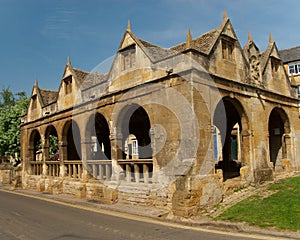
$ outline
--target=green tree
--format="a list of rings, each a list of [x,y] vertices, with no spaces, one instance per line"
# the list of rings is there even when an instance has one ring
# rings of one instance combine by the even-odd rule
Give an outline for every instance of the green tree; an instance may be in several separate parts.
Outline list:
[[[14,94],[10,91],[8,86],[8,88],[3,88],[0,94],[1,98],[0,105],[0,156],[10,156],[8,155],[14,156],[14,153],[20,153],[20,129],[21,115],[26,111],[28,106],[29,100],[24,92]]]
[[[14,94],[10,91],[9,87],[3,87],[1,92],[0,93],[0,107],[7,107],[13,105],[15,102]]]
[[[58,150],[58,137],[55,135],[50,135],[49,138],[49,156],[52,157],[55,155]]]

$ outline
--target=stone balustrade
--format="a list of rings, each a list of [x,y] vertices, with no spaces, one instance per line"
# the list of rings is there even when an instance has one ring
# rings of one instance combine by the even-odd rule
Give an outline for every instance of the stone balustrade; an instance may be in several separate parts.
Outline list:
[[[81,160],[66,160],[62,163],[58,161],[45,161],[45,164],[41,161],[31,161],[31,170],[33,175],[43,175],[57,177],[61,176],[66,177],[72,178],[79,179],[83,178],[83,165]],[[129,182],[144,183],[152,183],[152,179],[153,163],[152,159],[123,159],[117,161],[119,166],[123,169],[122,173],[124,177],[125,181]],[[101,180],[111,180],[113,169],[111,160],[86,160],[86,168],[89,174],[96,179]]]
[[[80,161],[75,161],[71,160],[73,161],[64,161],[64,165],[66,166],[66,176],[72,178],[82,178],[83,169],[82,164],[83,163],[79,160]]]
[[[153,160],[151,159],[137,159],[135,160],[131,159],[129,160],[118,160],[118,164],[124,169],[125,174],[125,178],[127,182],[134,182],[138,183],[141,182],[148,183],[152,182],[152,172]]]
[[[47,175],[51,176],[55,176],[56,177],[60,176],[60,162],[58,161],[46,161],[45,163],[47,167],[48,171]]]
[[[87,168],[90,174],[95,178],[101,180],[109,180],[111,179],[112,171],[112,161],[110,160],[88,160],[87,163]]]
[[[42,175],[43,171],[43,162],[41,161],[30,161],[31,167],[31,174],[34,175]]]

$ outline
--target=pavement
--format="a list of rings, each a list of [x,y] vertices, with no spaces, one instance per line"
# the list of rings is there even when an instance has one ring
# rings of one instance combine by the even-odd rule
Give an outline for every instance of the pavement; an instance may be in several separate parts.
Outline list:
[[[262,228],[251,226],[246,223],[238,223],[223,221],[216,221],[207,216],[199,216],[188,219],[168,215],[166,211],[157,208],[133,205],[126,205],[118,203],[111,205],[93,201],[89,201],[85,199],[80,199],[64,194],[55,195],[43,192],[40,192],[28,189],[25,190],[20,188],[13,189],[8,185],[0,185],[0,190],[9,191],[18,194],[26,195],[30,197],[38,198],[43,200],[50,201],[62,204],[66,204],[82,208],[88,210],[97,210],[101,209],[110,212],[127,214],[155,219],[161,221],[171,222],[183,225],[197,227],[204,229],[220,231],[249,234],[250,235],[259,235],[271,238],[268,239],[274,239],[278,238],[283,239],[300,239],[300,232],[282,231],[278,231],[274,228]]]

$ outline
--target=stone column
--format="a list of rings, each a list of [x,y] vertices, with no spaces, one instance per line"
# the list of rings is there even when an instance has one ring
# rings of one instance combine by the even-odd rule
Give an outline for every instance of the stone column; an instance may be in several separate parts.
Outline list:
[[[121,133],[117,133],[116,127],[112,127],[110,135],[111,151],[112,169],[111,181],[118,181],[120,172],[122,171],[118,163],[118,159],[122,159],[122,135]]]
[[[254,167],[251,158],[251,135],[249,131],[247,130],[242,130],[241,135],[241,158],[242,166],[240,170],[241,179],[244,181],[249,182],[253,180],[254,179],[253,172]]]
[[[81,150],[82,166],[82,170],[83,170],[82,174],[82,178],[85,179],[91,178],[91,177],[93,173],[88,171],[91,171],[88,168],[87,164],[87,160],[90,160],[91,158],[91,140],[86,138],[81,141]]]
[[[48,141],[45,136],[46,135],[42,135],[41,137],[42,153],[42,160],[43,164],[42,169],[42,174],[43,176],[47,176],[49,174],[48,171],[48,167],[46,163],[47,160],[50,160],[48,159],[49,157],[49,146]]]
[[[28,145],[27,148],[27,150],[25,154],[24,169],[27,173],[31,175],[33,173],[32,170],[31,163],[29,162],[34,160],[34,146]]]
[[[159,138],[158,134],[156,134],[156,129],[153,125],[150,129],[151,149],[152,147],[152,159],[153,163],[152,182],[158,182],[158,176],[159,166],[157,161],[156,154],[157,148],[156,143]],[[148,174],[149,176],[149,172],[148,170]]]
[[[59,141],[58,144],[59,151],[60,165],[60,177],[64,177],[67,176],[67,169],[65,165],[64,166],[64,161],[67,160],[67,143],[63,141]]]

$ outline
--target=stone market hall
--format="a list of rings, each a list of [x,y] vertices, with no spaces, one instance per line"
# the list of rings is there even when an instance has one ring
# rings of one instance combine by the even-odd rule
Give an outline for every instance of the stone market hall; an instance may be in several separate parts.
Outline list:
[[[167,211],[171,215],[187,217],[198,214],[222,201],[224,195],[237,188],[252,183],[260,183],[271,179],[278,173],[300,171],[300,128],[297,86],[289,77],[284,67],[277,46],[270,34],[267,50],[260,51],[249,32],[247,45],[241,46],[230,20],[224,11],[224,18],[218,27],[195,38],[188,29],[184,42],[169,48],[162,48],[139,38],[133,33],[129,22],[113,61],[107,74],[96,71],[88,72],[73,67],[69,57],[57,91],[43,89],[34,83],[27,113],[22,117],[21,130],[21,156],[23,160],[22,187],[55,194],[69,194],[75,197],[111,204],[117,203],[150,206]]]

